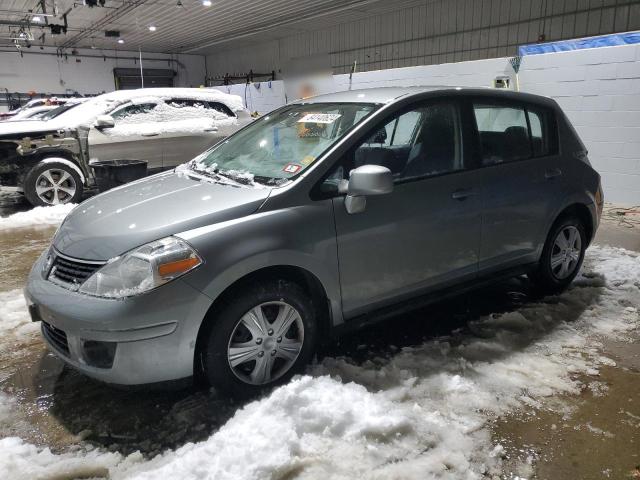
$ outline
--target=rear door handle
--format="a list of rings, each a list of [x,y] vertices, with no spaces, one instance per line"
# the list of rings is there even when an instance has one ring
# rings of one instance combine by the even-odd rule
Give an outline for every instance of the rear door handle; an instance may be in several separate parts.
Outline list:
[[[558,168],[552,168],[554,169],[549,169],[545,171],[545,179],[550,179],[561,176],[562,175],[562,171]]]
[[[146,133],[142,133],[142,136],[149,137],[157,136],[160,134],[157,132],[148,132]]]
[[[218,132],[218,127],[212,127],[208,128],[205,128],[204,131],[207,132]]]
[[[451,198],[457,200],[461,201],[466,199],[471,196],[473,196],[477,194],[473,189],[459,189],[461,190],[457,190],[452,193]]]

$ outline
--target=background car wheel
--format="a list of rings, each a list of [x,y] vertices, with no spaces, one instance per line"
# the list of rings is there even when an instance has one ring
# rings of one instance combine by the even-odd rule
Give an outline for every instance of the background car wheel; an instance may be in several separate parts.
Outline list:
[[[299,373],[313,357],[317,329],[314,310],[312,301],[302,288],[293,282],[282,280],[274,280],[255,285],[233,297],[219,309],[208,331],[202,359],[205,377],[209,384],[237,397],[246,398],[256,394],[267,388],[287,382],[295,373]]]
[[[45,163],[41,162],[34,166],[26,176],[23,187],[26,198],[33,206],[41,206],[71,203],[76,203],[81,200],[83,191],[83,184],[80,175],[70,166],[64,163],[58,162]]]
[[[538,288],[547,293],[558,293],[566,289],[578,273],[582,264],[587,244],[587,240],[584,227],[580,219],[573,216],[559,218],[552,228],[545,243],[537,269],[528,275]]]

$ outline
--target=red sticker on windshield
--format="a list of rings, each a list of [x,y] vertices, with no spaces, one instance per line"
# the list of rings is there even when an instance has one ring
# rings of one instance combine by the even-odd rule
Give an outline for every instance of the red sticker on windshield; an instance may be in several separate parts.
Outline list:
[[[288,163],[283,169],[283,171],[287,173],[294,174],[298,172],[302,167],[299,165],[291,163]]]

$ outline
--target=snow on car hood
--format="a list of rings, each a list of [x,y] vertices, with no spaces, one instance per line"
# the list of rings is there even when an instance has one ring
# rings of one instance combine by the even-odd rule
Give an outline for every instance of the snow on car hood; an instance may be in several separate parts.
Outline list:
[[[50,121],[34,120],[24,120],[20,121],[8,121],[0,122],[0,138],[5,137],[17,137],[21,138],[32,134],[36,134],[64,129],[64,127],[55,124]]]
[[[70,213],[55,236],[53,245],[61,252],[72,257],[95,260],[107,260],[151,241],[191,229],[241,217],[253,213],[266,200],[271,190],[267,188],[254,188],[232,184],[215,183],[203,178],[182,173],[166,172],[109,191],[85,201]]]

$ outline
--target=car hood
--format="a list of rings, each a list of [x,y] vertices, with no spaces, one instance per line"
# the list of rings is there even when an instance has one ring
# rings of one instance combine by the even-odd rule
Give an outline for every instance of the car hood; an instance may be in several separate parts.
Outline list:
[[[0,137],[11,136],[22,137],[27,136],[32,133],[39,133],[57,130],[56,126],[40,120],[28,120],[20,120],[0,122]]]
[[[245,216],[255,212],[270,194],[270,189],[219,183],[215,183],[205,178],[172,171],[160,174],[116,188],[83,202],[68,215],[54,238],[54,247],[61,253],[77,258],[91,260],[107,260],[151,241],[191,229]]]

